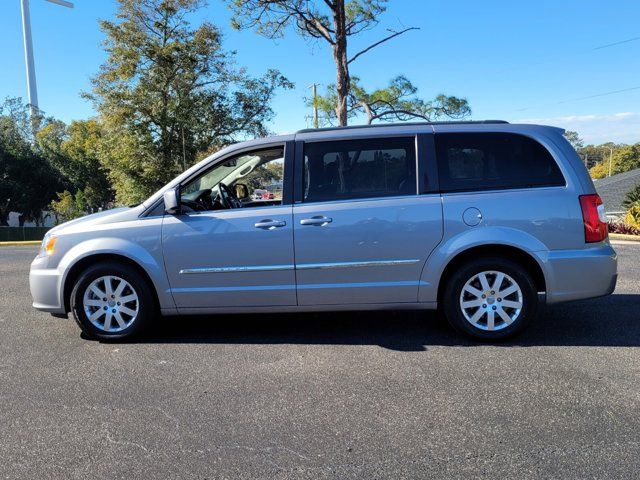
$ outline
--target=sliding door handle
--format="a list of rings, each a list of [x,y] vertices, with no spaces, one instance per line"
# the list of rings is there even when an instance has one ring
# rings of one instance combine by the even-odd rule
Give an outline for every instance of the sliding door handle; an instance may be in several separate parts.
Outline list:
[[[332,218],[323,216],[313,216],[315,217],[300,220],[300,224],[302,225],[306,225],[323,226],[332,222]]]
[[[254,224],[254,227],[257,228],[271,230],[282,227],[286,226],[286,222],[281,220],[280,220],[264,219],[266,220],[261,220],[261,221]]]

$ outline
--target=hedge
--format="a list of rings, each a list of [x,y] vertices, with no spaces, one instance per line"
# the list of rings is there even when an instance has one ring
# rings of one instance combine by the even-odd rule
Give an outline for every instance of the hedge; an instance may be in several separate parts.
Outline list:
[[[44,236],[51,227],[0,227],[0,241],[23,241],[42,240]]]

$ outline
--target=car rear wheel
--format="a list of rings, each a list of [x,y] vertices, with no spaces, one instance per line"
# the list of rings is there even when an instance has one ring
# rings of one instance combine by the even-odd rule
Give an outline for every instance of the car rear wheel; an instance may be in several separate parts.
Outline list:
[[[486,340],[496,340],[509,337],[518,333],[535,317],[538,301],[536,288],[530,275],[522,266],[508,259],[496,258],[480,258],[461,267],[448,279],[443,298],[445,315],[454,328],[473,337]]]
[[[87,269],[80,275],[75,284],[71,296],[71,305],[73,314],[76,321],[85,334],[91,338],[103,340],[120,340],[132,337],[141,332],[146,325],[154,315],[155,309],[153,298],[150,293],[151,289],[146,280],[133,268],[127,265],[118,263],[99,263]]]

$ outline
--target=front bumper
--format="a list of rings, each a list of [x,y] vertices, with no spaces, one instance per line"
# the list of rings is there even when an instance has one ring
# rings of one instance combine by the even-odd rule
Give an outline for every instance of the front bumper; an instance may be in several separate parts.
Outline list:
[[[610,294],[614,291],[617,279],[617,254],[609,244],[602,244],[595,247],[579,250],[550,251],[542,262],[546,265],[547,296],[547,304],[598,297]]]
[[[66,314],[64,305],[62,292],[63,286],[63,274],[54,268],[47,268],[48,258],[44,257],[36,257],[32,263],[29,276],[30,289],[33,301],[33,307],[41,311],[57,314]]]

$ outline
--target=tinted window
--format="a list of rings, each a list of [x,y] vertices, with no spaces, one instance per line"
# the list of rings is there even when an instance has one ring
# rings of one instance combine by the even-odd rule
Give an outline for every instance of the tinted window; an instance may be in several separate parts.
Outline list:
[[[309,143],[305,145],[303,180],[303,198],[305,202],[313,202],[360,198],[368,198],[416,194],[416,177],[415,140],[411,138],[394,138],[390,139],[378,139]]]
[[[546,148],[533,139],[521,135],[494,133],[489,134],[479,133],[457,133],[455,134],[437,134],[435,139],[441,190],[445,192],[475,190],[520,188],[546,186],[564,186],[565,181],[555,161]]]

